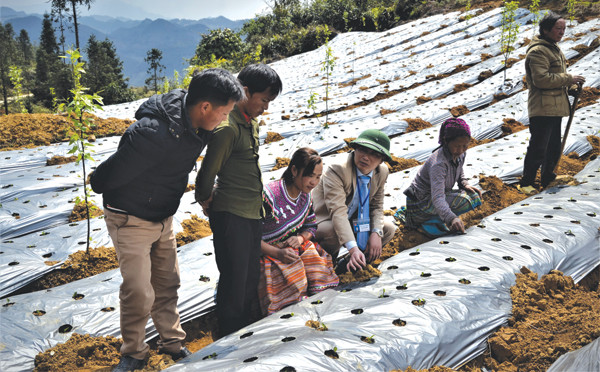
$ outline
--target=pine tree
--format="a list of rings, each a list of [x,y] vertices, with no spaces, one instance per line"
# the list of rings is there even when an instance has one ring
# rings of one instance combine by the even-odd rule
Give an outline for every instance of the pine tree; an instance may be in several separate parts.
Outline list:
[[[16,44],[19,56],[21,66],[28,66],[33,64],[34,55],[33,52],[33,47],[30,40],[28,33],[25,29],[21,29],[19,36],[16,39]]]
[[[127,80],[123,75],[123,66],[122,62],[117,55],[116,50],[113,44],[108,38],[103,41],[98,41],[94,35],[91,35],[86,46],[86,53],[88,57],[87,72],[82,78],[83,84],[93,92],[98,92],[102,94],[104,104],[111,104],[124,102],[132,100],[133,97],[128,90]]]
[[[66,13],[70,11],[69,21],[73,23],[75,36],[76,45],[76,49],[81,52],[79,40],[79,25],[77,17],[78,17],[78,6],[85,5],[89,10],[94,0],[51,0],[51,4],[53,11],[53,13],[58,14],[64,12]]]
[[[145,80],[145,84],[150,88],[155,88],[153,89],[156,93],[158,90],[158,82],[163,80],[164,76],[160,75],[164,69],[166,67],[159,62],[162,60],[162,51],[156,48],[152,48],[152,49],[148,51],[145,60],[149,65],[149,67],[146,72],[152,75]]]
[[[9,22],[4,25],[0,24],[0,50],[2,51],[0,54],[0,82],[2,86],[2,92],[4,103],[4,110],[7,115],[9,113],[8,100],[9,90],[11,86],[9,75],[10,67],[16,59],[15,57],[16,51],[13,27]]]
[[[32,92],[36,100],[41,102],[45,107],[52,107],[52,96],[50,92],[50,87],[54,88],[57,99],[65,99],[70,95],[69,91],[72,85],[72,78],[67,66],[60,61],[59,50],[51,20],[49,15],[45,14],[42,23],[42,29],[40,37],[40,44],[36,54],[36,61],[35,84]]]

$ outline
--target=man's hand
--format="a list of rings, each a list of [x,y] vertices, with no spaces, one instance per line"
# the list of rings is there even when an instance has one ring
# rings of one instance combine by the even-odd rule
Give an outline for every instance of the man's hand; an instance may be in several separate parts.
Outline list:
[[[288,248],[283,248],[279,249],[279,251],[277,259],[284,263],[288,264],[292,263],[298,259],[299,259],[299,257],[296,253],[294,249],[287,247]]]
[[[463,223],[459,216],[457,217],[452,220],[452,225],[451,223],[450,229],[453,231],[464,233],[465,233],[465,228]]]
[[[466,185],[465,187],[464,185],[465,192],[466,190],[469,194],[476,193],[478,194],[481,199],[482,197],[482,191],[477,188],[474,187],[470,185]]]
[[[354,247],[349,251],[350,258],[347,265],[347,270],[350,271],[354,271],[359,270],[365,267],[366,267],[366,262],[364,254],[362,253],[358,247]]]
[[[366,258],[368,263],[370,263],[374,261],[381,256],[382,250],[382,243],[381,238],[376,232],[372,232],[369,237],[367,244],[367,247],[365,251]]]
[[[203,201],[199,201],[199,203],[203,210],[203,213],[206,215],[204,216],[210,217],[209,212],[210,214],[210,209],[212,202],[213,198],[213,194],[211,192],[211,196],[208,199]]]

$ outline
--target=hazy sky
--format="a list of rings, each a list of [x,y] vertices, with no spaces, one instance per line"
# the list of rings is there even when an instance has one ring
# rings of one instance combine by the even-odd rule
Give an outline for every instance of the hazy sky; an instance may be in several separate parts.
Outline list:
[[[106,15],[116,17],[123,17],[132,19],[157,18],[171,19],[175,18],[196,19],[221,16],[234,20],[250,18],[268,8],[265,1],[270,0],[95,0],[92,4],[89,13],[85,7],[82,8],[82,15]],[[0,5],[29,13],[43,13],[50,10],[49,0],[0,0]]]

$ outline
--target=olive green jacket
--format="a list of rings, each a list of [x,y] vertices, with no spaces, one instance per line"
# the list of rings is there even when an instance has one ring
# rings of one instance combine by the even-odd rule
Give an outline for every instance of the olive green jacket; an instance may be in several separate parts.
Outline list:
[[[525,64],[527,85],[529,89],[528,104],[528,117],[542,116],[561,117],[569,116],[570,108],[567,91],[568,87],[573,84],[573,79],[572,75],[566,73],[566,58],[558,46],[539,37],[535,36],[528,48]]]
[[[209,199],[212,193],[213,198],[211,206],[211,211],[228,212],[247,219],[259,219],[263,216],[262,201],[262,193],[263,185],[258,161],[259,137],[259,123],[253,118],[249,124],[239,109],[236,105],[229,115],[227,120],[221,123],[215,131],[214,136],[208,144],[207,150],[196,179],[195,198],[200,202]]]

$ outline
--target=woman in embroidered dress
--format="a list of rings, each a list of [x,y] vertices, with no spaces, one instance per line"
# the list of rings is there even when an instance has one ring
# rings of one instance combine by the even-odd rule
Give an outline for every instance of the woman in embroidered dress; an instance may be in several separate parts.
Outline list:
[[[266,184],[263,191],[263,201],[265,209],[265,217],[263,223],[261,270],[259,289],[261,308],[265,315],[273,313],[286,306],[298,302],[307,296],[338,285],[339,280],[333,269],[331,256],[316,243],[311,241],[315,234],[317,226],[312,204],[311,190],[318,185],[323,170],[322,159],[315,150],[308,148],[301,148],[294,153],[288,167],[280,179]]]

